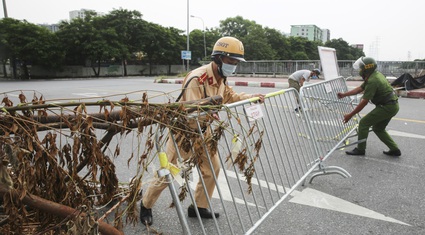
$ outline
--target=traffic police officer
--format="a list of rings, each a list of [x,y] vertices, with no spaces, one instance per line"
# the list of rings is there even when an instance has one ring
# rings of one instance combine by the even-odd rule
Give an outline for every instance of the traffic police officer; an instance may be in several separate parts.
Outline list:
[[[388,151],[384,151],[383,153],[390,156],[400,156],[401,152],[397,145],[385,129],[390,121],[399,111],[398,97],[383,74],[376,70],[377,64],[373,58],[369,57],[360,57],[353,65],[353,69],[360,69],[359,74],[363,78],[364,82],[358,87],[350,91],[343,93],[338,93],[338,98],[354,95],[364,92],[364,93],[360,102],[352,112],[344,115],[344,123],[348,122],[354,115],[358,113],[370,102],[377,106],[360,120],[358,128],[358,138],[359,142],[356,147],[351,151],[346,151],[346,154],[351,155],[365,155],[366,143],[370,126],[372,130],[377,136],[389,149]]]
[[[189,101],[202,99],[218,95],[223,96],[223,103],[230,103],[254,97],[259,97],[262,103],[265,97],[261,94],[254,95],[242,93],[237,93],[230,87],[226,83],[226,78],[235,72],[239,61],[245,61],[244,56],[244,48],[242,42],[233,37],[221,37],[215,44],[211,55],[212,61],[208,64],[198,68],[188,73],[184,80],[182,92],[176,101]],[[157,179],[150,184],[141,202],[141,208],[140,215],[142,223],[151,225],[153,221],[152,216],[152,207],[157,200],[161,192],[168,186],[161,179]],[[215,189],[215,183],[213,174],[218,177],[220,169],[219,157],[217,153],[210,154],[213,169],[210,168],[207,154],[203,152],[199,167],[210,199]],[[219,217],[219,213],[212,213],[208,209],[208,202],[200,179],[197,184],[195,192],[195,199],[198,212],[202,218],[208,218]],[[177,153],[171,138],[168,139],[166,152],[170,162],[176,165],[177,159]],[[188,159],[192,155],[191,151],[184,151],[180,145],[179,150],[181,155],[184,159]],[[196,217],[195,207],[192,204],[188,209],[188,213],[189,217]],[[208,125],[204,133],[204,139],[208,139],[208,135],[212,135]]]

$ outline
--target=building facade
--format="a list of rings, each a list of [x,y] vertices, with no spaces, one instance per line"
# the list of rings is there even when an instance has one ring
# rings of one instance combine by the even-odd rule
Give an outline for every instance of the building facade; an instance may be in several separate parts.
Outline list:
[[[314,25],[291,25],[291,31],[290,35],[293,36],[303,37],[306,38],[311,41],[322,41],[322,31],[318,26]]]
[[[38,24],[38,25],[46,28],[52,32],[57,32],[59,29],[59,25],[57,24]]]
[[[330,30],[328,29],[322,29],[322,42],[324,43],[330,40]]]
[[[96,12],[97,16],[100,16],[105,15],[105,14],[101,12],[97,12],[93,10],[87,9],[80,9],[82,10],[78,10],[70,11],[69,14],[70,21],[74,20],[72,19],[80,18],[84,19],[86,15],[86,12],[90,11],[91,12]]]

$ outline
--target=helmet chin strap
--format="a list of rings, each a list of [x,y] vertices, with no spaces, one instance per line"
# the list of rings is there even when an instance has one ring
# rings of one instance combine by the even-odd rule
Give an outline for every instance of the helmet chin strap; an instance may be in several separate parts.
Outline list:
[[[226,82],[226,79],[227,77],[223,75],[222,69],[222,65],[223,63],[220,55],[219,57],[215,57],[214,60],[214,61],[217,65],[218,72],[221,77],[224,78],[224,82]]]

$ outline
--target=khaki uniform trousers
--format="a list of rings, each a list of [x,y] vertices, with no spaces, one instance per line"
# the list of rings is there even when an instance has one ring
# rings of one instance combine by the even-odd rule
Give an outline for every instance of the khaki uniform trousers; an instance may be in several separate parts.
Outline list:
[[[301,86],[299,82],[292,79],[288,79],[289,87],[292,88],[296,89],[298,92],[299,94]],[[299,98],[300,97],[296,96],[297,103],[299,104]]]
[[[301,87],[299,82],[292,79],[288,79],[289,87],[291,88],[295,88],[299,93],[300,91],[300,89]]]
[[[202,163],[199,166],[201,172],[201,176],[203,179],[210,199],[215,189],[215,182],[213,172],[217,178],[220,171],[220,163],[219,158],[217,153],[211,157],[212,167],[213,165],[213,170],[211,170],[210,165],[207,154],[203,153],[201,156]],[[152,208],[155,203],[159,197],[161,193],[168,185],[167,183],[164,183],[164,178],[158,178],[152,182],[151,182],[146,192],[143,197],[143,205],[147,208]],[[197,184],[195,191],[195,200],[198,208],[208,208],[208,202],[203,189],[202,183],[200,178]],[[178,154],[177,153],[171,136],[167,142],[166,153],[169,161],[175,165],[177,165]],[[183,159],[185,160],[192,156],[191,150],[188,152],[186,152],[180,148],[180,153]],[[211,133],[210,127],[208,127],[205,132],[204,136],[205,140]],[[202,147],[200,151],[204,151],[206,150]]]

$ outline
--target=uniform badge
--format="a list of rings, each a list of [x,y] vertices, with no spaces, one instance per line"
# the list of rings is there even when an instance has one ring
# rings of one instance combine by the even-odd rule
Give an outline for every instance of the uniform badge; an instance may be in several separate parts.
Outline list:
[[[208,80],[208,84],[211,85],[212,85],[214,81],[213,78],[214,77],[209,77]]]
[[[206,73],[202,74],[198,79],[198,81],[201,85],[204,84],[205,81],[208,77]]]

